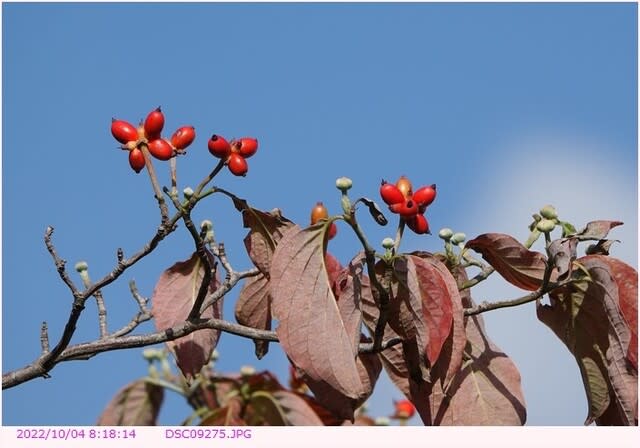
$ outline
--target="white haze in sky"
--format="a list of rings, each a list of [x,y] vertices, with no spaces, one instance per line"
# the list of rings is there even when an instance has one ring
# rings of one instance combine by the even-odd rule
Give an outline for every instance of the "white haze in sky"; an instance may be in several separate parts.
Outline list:
[[[638,226],[636,166],[628,166],[630,157],[623,163],[612,158],[606,145],[550,136],[540,136],[507,145],[509,155],[497,163],[493,181],[483,185],[494,202],[490,205],[478,203],[471,209],[471,221],[475,224],[475,234],[494,232],[508,233],[523,241],[527,239],[531,214],[546,204],[553,204],[558,211],[560,219],[571,222],[579,230],[590,220],[618,220],[626,223],[612,230],[608,237],[622,241],[612,247],[610,254],[637,268]],[[521,373],[528,412],[527,423],[535,425],[581,425],[587,414],[587,402],[578,367],[572,355],[548,328],[538,321],[535,314],[535,304],[485,313],[485,320],[490,337],[515,361]],[[489,280],[475,288],[473,295],[476,301],[515,298],[526,293],[508,284],[495,273]],[[544,250],[540,239],[533,249]],[[557,238],[560,234],[557,229],[553,235]]]

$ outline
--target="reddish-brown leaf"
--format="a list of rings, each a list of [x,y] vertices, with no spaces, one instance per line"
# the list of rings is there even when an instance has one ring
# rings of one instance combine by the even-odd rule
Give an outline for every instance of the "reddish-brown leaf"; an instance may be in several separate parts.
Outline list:
[[[286,231],[295,225],[283,216],[278,208],[270,212],[261,211],[250,207],[244,201],[242,210],[244,227],[251,229],[244,240],[245,246],[249,256],[257,268],[269,279],[271,261],[276,245]]]
[[[521,387],[520,374],[511,360],[487,337],[482,318],[479,314],[468,318],[465,326],[468,343],[467,347],[469,359],[463,363],[463,367],[453,379],[450,387],[446,390],[449,400],[433,395],[433,425],[524,425],[526,418],[525,402]]]
[[[559,279],[563,279],[571,274],[573,266],[573,262],[577,257],[577,248],[578,240],[572,236],[568,238],[563,238],[552,241],[548,250],[550,258],[553,260],[553,264]]]
[[[425,356],[418,349],[418,345],[414,336],[414,338],[388,348],[378,354],[378,358],[391,380],[415,406],[424,422],[430,421],[430,411],[426,397],[426,382],[424,378],[429,372],[423,372]],[[379,315],[379,310],[377,306],[371,289],[370,280],[366,275],[361,276],[361,304],[363,316],[363,321],[369,332],[373,334]],[[398,334],[388,325],[384,329],[383,341],[399,338]]]
[[[243,426],[248,424],[243,417],[243,399],[236,395],[227,400],[224,406],[213,410],[202,419],[199,426]]]
[[[164,397],[164,390],[162,387],[149,383],[143,379],[139,379],[129,384],[119,391],[107,406],[101,415],[98,420],[97,425],[102,426],[154,426]]]
[[[189,314],[198,294],[199,289],[204,279],[204,266],[195,252],[188,260],[176,263],[162,273],[154,289],[152,299],[152,310],[154,317],[156,329],[160,331],[168,329],[185,321]],[[166,343],[174,355],[178,366],[184,375],[189,379],[195,376],[208,361],[213,350],[217,344],[220,334],[220,330],[210,329],[202,329],[175,340]],[[201,318],[221,318],[222,310],[222,298],[201,314]],[[208,286],[207,295],[212,294],[217,288],[218,282],[214,273]],[[210,265],[214,265],[213,257],[208,253]]]
[[[268,287],[269,281],[263,274],[247,279],[240,292],[235,308],[235,314],[237,322],[243,325],[263,330],[271,330],[270,296]],[[256,357],[260,360],[268,351],[268,341],[260,340],[254,341]]]
[[[553,330],[556,335],[562,340],[577,360],[583,379],[589,405],[588,415],[585,424],[589,424],[594,421],[599,424],[632,425],[637,422],[637,371],[627,359],[632,333],[623,316],[620,305],[620,290],[607,261],[607,257],[595,255],[581,258],[576,261],[588,271],[589,278],[581,271],[576,271],[574,275],[576,281],[568,286],[550,293],[551,305],[538,304],[537,308],[538,318]],[[633,285],[622,294],[633,294]]]
[[[361,395],[363,389],[352,347],[353,339],[344,326],[329,280],[326,268],[323,248],[324,240],[324,222],[302,230],[297,226],[285,233],[275,250],[271,267],[272,314],[279,323],[276,330],[282,347],[295,365],[315,381],[326,383],[347,398],[356,399]]]
[[[430,365],[433,366],[437,360],[444,344],[452,331],[453,317],[452,300],[452,295],[459,295],[454,279],[443,265],[441,270],[437,265],[442,264],[431,256],[424,255],[423,257],[413,256],[408,256],[409,268],[414,270],[417,276],[418,292],[421,297],[423,317],[429,334],[425,353]],[[449,286],[445,280],[445,276],[450,278]]]
[[[481,254],[484,259],[501,275],[510,283],[525,290],[535,291],[541,286],[546,264],[546,258],[540,253],[528,250],[520,243],[509,235],[494,233],[480,235],[467,243],[466,246]],[[552,281],[556,278],[558,274],[552,274]]]
[[[600,260],[604,261],[609,267],[618,288],[619,305],[623,316],[631,332],[629,345],[627,353],[627,357],[637,372],[638,368],[638,299],[638,274],[635,269],[623,262],[615,258],[609,257],[601,257]]]
[[[307,375],[303,375],[303,379],[309,388],[313,393],[317,402],[332,413],[338,420],[353,420],[356,409],[360,406],[368,399],[372,392],[382,367],[380,361],[376,355],[372,354],[361,354],[356,358],[356,362],[358,373],[362,386],[357,397],[352,398],[337,390],[327,382],[322,380],[315,380]]]
[[[606,221],[603,220],[599,221],[593,221],[588,223],[584,229],[575,235],[578,239],[582,241],[589,240],[600,240],[605,239],[611,229],[615,227],[623,224],[623,222],[617,221]]]
[[[274,392],[272,396],[284,413],[287,425],[296,426],[320,426],[324,425],[323,422],[310,405],[296,393],[283,390]]]

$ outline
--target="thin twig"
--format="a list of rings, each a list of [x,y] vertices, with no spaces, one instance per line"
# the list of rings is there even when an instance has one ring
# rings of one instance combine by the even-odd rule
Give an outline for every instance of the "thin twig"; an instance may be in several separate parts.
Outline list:
[[[161,215],[161,221],[163,224],[167,222],[169,213],[164,197],[158,183],[157,177],[150,154],[148,148],[146,144],[141,144],[140,148],[143,154],[145,161],[145,165],[147,169],[154,192],[157,201],[160,209]]]
[[[46,321],[43,321],[41,325],[40,339],[41,343],[42,353],[43,355],[49,352],[50,350],[48,331],[48,325]]]
[[[474,286],[482,281],[486,280],[495,270],[494,268],[486,264],[482,269],[482,271],[472,278],[468,280],[461,285],[459,289],[460,291]]]
[[[74,297],[79,297],[80,293],[75,285],[71,279],[68,275],[66,271],[66,260],[60,258],[57,254],[56,250],[51,241],[54,229],[52,226],[48,226],[45,232],[44,241],[47,249],[53,259],[59,275],[63,281],[71,291]]]
[[[535,301],[554,289],[563,287],[573,282],[573,278],[559,283],[554,283],[548,284],[546,288],[541,288],[527,295],[514,299],[495,302],[484,302],[471,308],[467,308],[463,311],[465,316],[470,316],[501,308],[512,307]]]
[[[150,320],[153,316],[146,306],[147,300],[140,295],[134,281],[133,280],[129,282],[130,290],[134,299],[137,303],[140,311],[132,318],[130,322],[112,334],[111,337],[116,338],[129,334],[132,331],[139,325],[144,322]]]

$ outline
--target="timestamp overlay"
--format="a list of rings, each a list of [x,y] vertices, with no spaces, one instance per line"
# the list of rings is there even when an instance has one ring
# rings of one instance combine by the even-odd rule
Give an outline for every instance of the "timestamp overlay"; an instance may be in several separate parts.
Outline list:
[[[410,447],[438,446],[467,448],[471,443],[474,448],[540,448],[541,444],[549,446],[579,446],[583,448],[600,448],[615,441],[616,448],[636,447],[638,437],[638,427],[627,428],[557,427],[512,427],[502,428],[456,427],[440,428],[416,427],[190,427],[1,427],[1,448],[116,447],[120,448],[135,447],[221,447],[336,448],[344,446],[365,446],[369,448],[397,446]]]

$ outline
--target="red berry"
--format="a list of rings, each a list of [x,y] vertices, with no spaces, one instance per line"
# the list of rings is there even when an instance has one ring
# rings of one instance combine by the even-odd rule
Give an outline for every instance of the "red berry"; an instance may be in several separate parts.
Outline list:
[[[412,417],[415,413],[415,408],[413,404],[408,400],[405,399],[394,402],[395,410],[395,414],[394,412],[393,418],[400,419],[408,419]]]
[[[122,120],[112,119],[111,132],[115,139],[121,143],[125,144],[131,141],[136,141],[138,138],[138,134],[137,130],[133,125],[126,121]]]
[[[430,205],[434,200],[436,196],[436,185],[432,183],[432,185],[420,188],[413,193],[412,199],[418,203],[419,207],[426,207]]]
[[[402,217],[406,218],[410,218],[416,216],[419,212],[417,203],[411,199],[409,199],[404,202],[390,205],[389,208],[393,213],[399,213]]]
[[[246,161],[240,154],[236,153],[232,153],[229,157],[228,161],[227,161],[229,169],[234,175],[239,176],[245,176],[248,171],[248,165]]]
[[[413,217],[406,220],[408,227],[412,230],[417,234],[431,234],[428,222],[426,218],[423,214],[418,214]]]
[[[187,147],[192,143],[195,138],[195,128],[192,126],[183,126],[176,131],[171,138],[171,143],[173,147],[179,150],[185,149]]]
[[[139,148],[135,148],[129,152],[129,163],[132,169],[137,173],[138,173],[144,168],[145,164],[144,156],[142,152]]]
[[[170,143],[163,139],[158,138],[158,139],[153,140],[148,143],[148,148],[151,155],[160,160],[168,160],[174,155],[174,151]]]
[[[160,107],[159,107],[149,113],[146,118],[144,124],[144,129],[145,135],[148,140],[151,140],[159,138],[164,125],[165,119]]]
[[[400,190],[394,185],[387,182],[383,180],[381,184],[380,191],[380,195],[387,205],[397,204],[405,202],[405,198]]]
[[[244,137],[239,140],[238,152],[244,157],[248,158],[255,154],[258,148],[258,140],[254,138]]]
[[[396,183],[396,186],[407,199],[411,197],[412,193],[412,185],[410,181],[407,177],[403,176],[402,175]]]
[[[317,202],[315,206],[312,209],[310,219],[310,224],[313,225],[320,221],[328,218],[328,211],[322,202]]]
[[[328,233],[328,238],[329,240],[334,238],[336,236],[337,232],[337,227],[334,221],[330,225]]]
[[[208,142],[208,148],[210,153],[217,158],[226,159],[231,152],[231,146],[227,140],[223,137],[215,134],[214,133]]]

